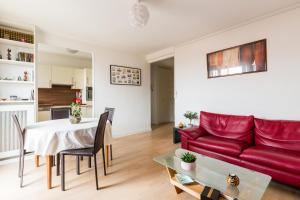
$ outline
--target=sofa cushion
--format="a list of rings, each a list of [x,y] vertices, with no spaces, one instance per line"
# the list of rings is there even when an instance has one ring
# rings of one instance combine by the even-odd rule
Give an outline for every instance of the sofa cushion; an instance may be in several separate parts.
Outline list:
[[[300,121],[274,120],[266,120],[255,118],[254,123],[255,121],[255,143],[258,145],[264,145],[268,146],[300,152]]]
[[[241,159],[244,160],[262,165],[270,167],[276,169],[296,174],[300,174],[300,153],[295,151],[291,151],[283,149],[281,149],[265,146],[253,146],[243,151],[243,152],[240,156]]]
[[[200,126],[204,128],[207,132],[215,136],[230,139],[237,140],[245,142],[252,144],[253,142],[254,117],[252,116],[245,116],[229,115],[210,113],[202,111],[201,110],[200,117]]]
[[[189,141],[189,144],[198,147],[208,150],[227,155],[237,157],[241,154],[242,151],[248,147],[249,147],[249,144],[241,141],[228,139],[214,136],[212,135],[206,135],[208,136],[203,136],[198,138],[194,140]]]

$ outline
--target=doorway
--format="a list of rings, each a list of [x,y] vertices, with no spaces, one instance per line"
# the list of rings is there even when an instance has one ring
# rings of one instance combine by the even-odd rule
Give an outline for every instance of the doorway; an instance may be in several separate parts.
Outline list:
[[[151,63],[151,123],[153,128],[162,124],[169,123],[174,123],[174,57]]]

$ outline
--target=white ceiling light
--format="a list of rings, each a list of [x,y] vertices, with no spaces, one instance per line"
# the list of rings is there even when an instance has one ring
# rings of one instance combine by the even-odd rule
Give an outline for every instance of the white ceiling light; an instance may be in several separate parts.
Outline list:
[[[67,52],[72,53],[70,54],[74,54],[78,53],[78,50],[67,48],[66,47]]]
[[[132,7],[129,13],[129,21],[130,25],[136,28],[140,28],[144,27],[147,23],[149,19],[149,13],[148,9],[144,4],[140,3],[140,0],[137,0],[137,1]]]

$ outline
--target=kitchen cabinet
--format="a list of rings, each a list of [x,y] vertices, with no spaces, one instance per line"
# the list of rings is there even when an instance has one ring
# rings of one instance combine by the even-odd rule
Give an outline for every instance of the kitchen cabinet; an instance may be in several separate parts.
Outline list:
[[[87,87],[92,87],[93,83],[92,80],[93,82],[92,73],[92,69],[86,69],[86,79]]]
[[[91,118],[92,116],[92,106],[86,105],[88,106],[82,106],[81,109],[82,113],[82,117],[87,118]]]
[[[37,71],[37,78],[38,76],[37,80],[38,88],[51,88],[51,66],[47,65],[39,65]]]
[[[50,110],[45,110],[47,111],[38,111],[38,119],[39,123],[41,121],[46,121],[51,119],[51,114]]]
[[[52,84],[72,85],[73,73],[73,69],[68,67],[56,66],[52,66]]]
[[[84,87],[84,70],[82,69],[74,69],[73,72],[73,87],[71,88],[76,89],[83,89]]]

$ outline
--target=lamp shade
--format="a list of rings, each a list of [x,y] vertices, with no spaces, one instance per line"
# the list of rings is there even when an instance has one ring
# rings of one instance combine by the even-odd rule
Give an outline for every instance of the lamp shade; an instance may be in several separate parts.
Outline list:
[[[130,25],[136,28],[140,28],[144,27],[147,23],[149,19],[149,12],[147,7],[139,2],[136,2],[132,7],[129,13],[129,21]]]

